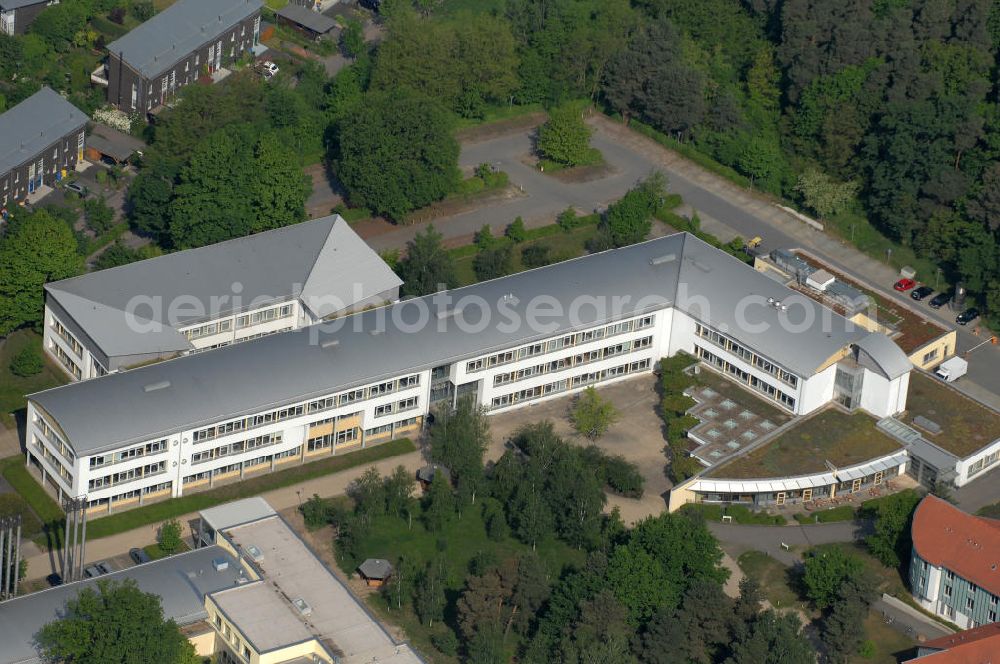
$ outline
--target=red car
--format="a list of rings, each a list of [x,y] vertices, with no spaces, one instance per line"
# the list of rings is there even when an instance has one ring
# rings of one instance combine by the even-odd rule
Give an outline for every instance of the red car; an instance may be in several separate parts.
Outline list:
[[[905,292],[910,290],[915,287],[916,283],[913,279],[903,278],[898,281],[894,284],[894,288],[896,291]]]

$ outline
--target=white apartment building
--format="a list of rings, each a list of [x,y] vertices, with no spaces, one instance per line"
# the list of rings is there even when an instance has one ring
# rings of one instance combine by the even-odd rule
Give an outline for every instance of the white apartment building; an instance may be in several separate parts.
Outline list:
[[[373,445],[396,437],[416,434],[430,408],[468,396],[495,413],[654,370],[658,358],[683,351],[704,358],[793,414],[807,413],[835,399],[884,417],[904,408],[909,364],[895,344],[874,339],[870,333],[691,235],[678,234],[348,316],[327,323],[29,395],[26,461],[39,467],[58,493],[87,497],[95,510],[117,509],[155,498],[175,496],[222,481]]]
[[[325,318],[398,299],[399,278],[341,217],[335,215],[255,235],[167,255],[47,284],[43,347],[73,379],[83,380],[158,360],[219,347],[314,324]]]

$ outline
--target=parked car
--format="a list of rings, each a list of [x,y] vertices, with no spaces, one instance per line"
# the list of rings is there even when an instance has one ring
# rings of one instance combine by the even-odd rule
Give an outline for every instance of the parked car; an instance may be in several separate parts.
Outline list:
[[[65,184],[66,189],[75,193],[82,197],[87,195],[89,193],[89,189],[85,186],[72,182]]]
[[[960,313],[956,318],[956,323],[963,326],[979,317],[979,312],[977,308],[971,307]]]
[[[898,281],[894,284],[894,290],[901,292],[905,292],[913,288],[917,283],[912,279],[907,278],[903,278]]]
[[[117,570],[107,561],[100,561],[85,568],[85,575],[90,578],[92,578],[108,574]]]
[[[922,286],[915,289],[911,294],[912,299],[919,301],[923,300],[933,292],[932,288],[928,286]]]
[[[279,71],[279,67],[273,62],[268,60],[261,63],[261,70],[263,75],[265,79],[269,79],[276,75]]]
[[[129,550],[129,555],[136,565],[140,565],[151,561],[152,559],[146,551],[140,548],[133,548]]]
[[[946,304],[950,301],[951,297],[951,293],[942,292],[932,298],[929,302],[930,307],[936,309]]]

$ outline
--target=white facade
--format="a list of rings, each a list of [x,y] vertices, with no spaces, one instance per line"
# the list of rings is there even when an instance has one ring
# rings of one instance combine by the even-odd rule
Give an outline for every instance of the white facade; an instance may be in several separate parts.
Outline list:
[[[997,440],[966,458],[958,460],[955,467],[956,474],[953,481],[957,487],[961,487],[977,478],[978,476],[995,467],[1000,458],[1000,437]]]

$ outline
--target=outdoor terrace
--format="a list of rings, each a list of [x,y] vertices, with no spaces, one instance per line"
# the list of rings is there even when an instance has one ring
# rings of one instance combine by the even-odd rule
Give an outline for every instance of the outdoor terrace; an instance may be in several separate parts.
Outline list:
[[[707,472],[704,477],[735,479],[776,478],[828,472],[827,460],[839,469],[885,456],[902,448],[900,444],[876,428],[874,419],[862,412],[848,413],[832,407],[805,418],[772,440]]]
[[[791,419],[790,414],[760,398],[730,379],[700,365],[695,384],[686,393],[699,403],[688,412],[701,422],[690,430],[689,437],[697,441],[688,449],[693,455],[707,465],[715,465],[757,442]]]
[[[939,380],[922,372],[914,371],[910,375],[906,412],[898,418],[919,430],[929,442],[961,458],[967,457],[1000,437],[1000,414]],[[940,430],[936,432],[924,422],[915,421],[918,416],[935,424]]]

